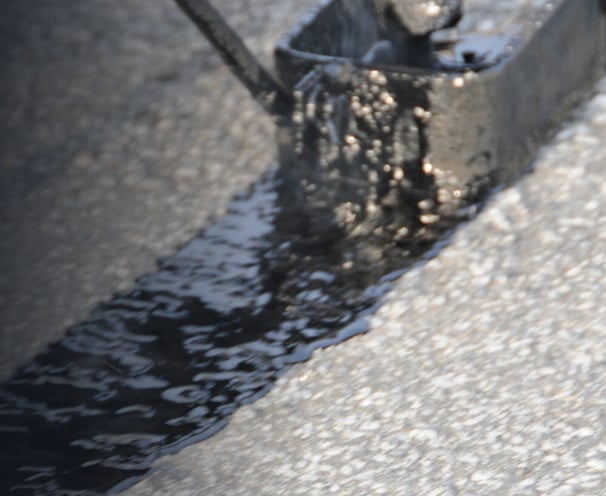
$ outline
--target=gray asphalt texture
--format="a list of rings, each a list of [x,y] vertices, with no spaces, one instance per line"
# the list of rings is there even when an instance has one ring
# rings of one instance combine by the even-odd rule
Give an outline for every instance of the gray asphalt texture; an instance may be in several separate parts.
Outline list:
[[[476,219],[460,228],[435,257],[404,275],[376,314],[369,333],[315,354],[310,361],[293,367],[264,398],[239,410],[219,435],[158,461],[155,473],[125,493],[131,495],[326,495],[602,495],[606,490],[606,300],[604,294],[606,267],[606,79],[538,155],[532,172],[493,197]],[[9,69],[0,81],[3,130],[1,134],[0,217],[1,372],[5,376],[87,314],[97,302],[130,285],[135,277],[153,269],[156,256],[170,253],[223,210],[233,193],[253,181],[270,165],[273,155],[272,125],[170,2],[30,0],[0,5],[1,62]],[[267,60],[275,39],[312,3],[247,1],[230,1],[221,7],[255,50]]]
[[[224,209],[233,195],[253,182],[274,161],[274,126],[172,1],[129,0],[108,2],[104,0],[20,0],[0,3],[0,95],[0,326],[0,378],[6,378],[15,367],[64,334],[65,328],[84,319],[97,303],[130,286],[136,277],[154,270],[157,257],[171,254]],[[241,1],[221,5],[221,10],[261,58],[269,62],[276,39],[314,2],[292,2],[275,10],[270,0]]]
[[[477,219],[461,228],[437,257],[404,275],[372,320],[371,332],[315,354],[309,362],[294,367],[264,399],[240,409],[222,432],[205,442],[159,461],[157,472],[126,494],[313,495],[602,495],[606,489],[606,297],[603,290],[606,267],[606,146],[606,81],[601,82],[598,93],[539,155],[534,172],[494,197]]]

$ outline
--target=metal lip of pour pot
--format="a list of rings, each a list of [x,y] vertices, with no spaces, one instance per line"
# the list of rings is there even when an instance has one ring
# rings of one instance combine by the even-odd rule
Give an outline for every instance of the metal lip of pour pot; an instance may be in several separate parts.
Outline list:
[[[301,209],[317,209],[345,205],[361,219],[346,228],[351,232],[368,232],[363,223],[397,223],[397,210],[405,210],[417,220],[415,228],[425,228],[465,216],[466,207],[478,201],[496,186],[507,182],[527,169],[538,148],[567,113],[604,73],[606,62],[606,14],[603,0],[553,0],[544,4],[531,19],[525,19],[512,34],[458,36],[453,27],[463,15],[461,0],[326,0],[306,16],[275,48],[275,75],[263,68],[207,0],[176,0],[264,108],[276,118],[280,176],[302,188],[293,188],[293,202]],[[437,21],[430,25],[421,16],[416,19],[403,18],[419,6],[431,5]]]

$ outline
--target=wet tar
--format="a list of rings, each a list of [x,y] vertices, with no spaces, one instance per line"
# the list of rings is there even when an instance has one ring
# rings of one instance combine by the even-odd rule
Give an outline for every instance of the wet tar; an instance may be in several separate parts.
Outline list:
[[[332,344],[367,330],[366,319],[397,275],[430,248],[446,227],[429,232],[420,223],[403,238],[390,241],[377,232],[355,237],[342,223],[318,225],[314,209],[293,203],[292,178],[283,169],[276,169],[231,204],[229,213],[173,256],[161,261],[158,272],[141,278],[131,290],[98,307],[87,321],[69,330],[66,337],[49,348],[0,387],[0,493],[5,494],[92,494],[119,490],[142,478],[157,457],[214,434],[240,404],[250,402],[265,393],[290,364],[308,359],[315,348]]]
[[[280,165],[232,203],[228,214],[171,257],[161,261],[158,272],[141,278],[131,290],[98,307],[85,322],[69,330],[66,337],[49,348],[0,387],[0,494],[95,494],[121,490],[144,476],[158,457],[215,434],[238,406],[260,397],[291,364],[308,359],[314,349],[336,343],[367,330],[366,319],[395,279],[422,256],[460,220],[464,199],[446,198],[436,181],[436,171],[425,159],[428,150],[427,125],[431,117],[427,78],[332,62],[310,71],[295,87],[289,112],[278,125]],[[471,55],[467,47],[461,54],[463,65],[489,55]]]

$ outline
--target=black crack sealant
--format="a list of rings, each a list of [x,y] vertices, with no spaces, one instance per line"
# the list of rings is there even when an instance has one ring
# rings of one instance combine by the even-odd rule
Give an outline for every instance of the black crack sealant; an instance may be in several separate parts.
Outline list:
[[[426,117],[431,112],[424,93],[407,80],[395,81],[377,70],[354,71],[332,65],[310,72],[285,103],[277,102],[283,96],[265,80],[253,88],[271,108],[290,109],[278,126],[280,165],[232,202],[227,214],[172,256],[161,261],[157,272],[140,278],[132,289],[99,306],[86,321],[73,328],[0,387],[0,494],[95,494],[120,491],[146,475],[156,458],[217,433],[237,407],[262,396],[291,364],[308,359],[315,348],[331,345],[367,330],[367,319],[401,272],[430,249],[453,222],[428,215],[434,193],[432,177],[423,171]],[[252,74],[256,73],[245,52],[236,62]]]
[[[239,405],[253,401],[265,393],[290,364],[308,359],[314,349],[336,343],[367,330],[367,318],[402,271],[429,249],[438,235],[417,237],[414,233],[389,243],[379,234],[354,237],[337,225],[311,226],[308,211],[292,208],[292,187],[278,168],[256,183],[249,192],[234,200],[224,218],[212,225],[173,256],[161,261],[158,272],[142,277],[132,289],[99,306],[86,321],[69,330],[66,337],[43,352],[0,387],[0,494],[93,494],[121,490],[144,476],[159,455],[170,453],[215,433]]]

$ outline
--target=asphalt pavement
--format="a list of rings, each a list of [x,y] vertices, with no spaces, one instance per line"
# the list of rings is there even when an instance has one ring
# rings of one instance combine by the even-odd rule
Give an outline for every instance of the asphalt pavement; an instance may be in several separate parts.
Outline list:
[[[156,472],[126,494],[319,495],[600,495],[606,490],[606,297],[603,290],[606,267],[606,147],[606,79],[595,95],[538,155],[533,172],[493,198],[476,219],[460,228],[436,257],[405,274],[373,318],[370,332],[315,354],[311,360],[290,370],[265,398],[240,409],[221,433],[206,441],[159,461]]]
[[[234,194],[245,188],[274,163],[274,125],[222,63],[217,55],[171,0],[127,0],[120,2],[63,0],[3,2],[0,6],[0,62],[2,66],[0,112],[0,271],[0,379],[65,333],[66,328],[84,319],[99,302],[110,298],[114,292],[130,287],[135,278],[154,270],[157,257],[171,254],[223,211]],[[314,1],[282,3],[278,10],[267,0],[229,2],[220,9],[254,50],[265,62],[270,60],[275,41]]]
[[[476,219],[460,227],[436,256],[405,274],[374,316],[368,333],[314,354],[311,360],[293,367],[264,398],[237,411],[226,428],[214,437],[158,461],[153,475],[125,492],[132,495],[326,495],[603,495],[606,488],[606,304],[604,277],[606,270],[606,79],[537,156],[533,171],[493,197]],[[155,258],[172,252],[220,213],[234,193],[255,180],[273,162],[273,126],[170,1],[24,0],[0,4],[0,60],[7,69],[1,81],[0,190],[0,376],[5,377],[88,313],[92,307],[154,267]],[[267,61],[275,40],[312,2],[237,1],[221,7],[257,53]],[[495,11],[495,25],[507,14]]]

